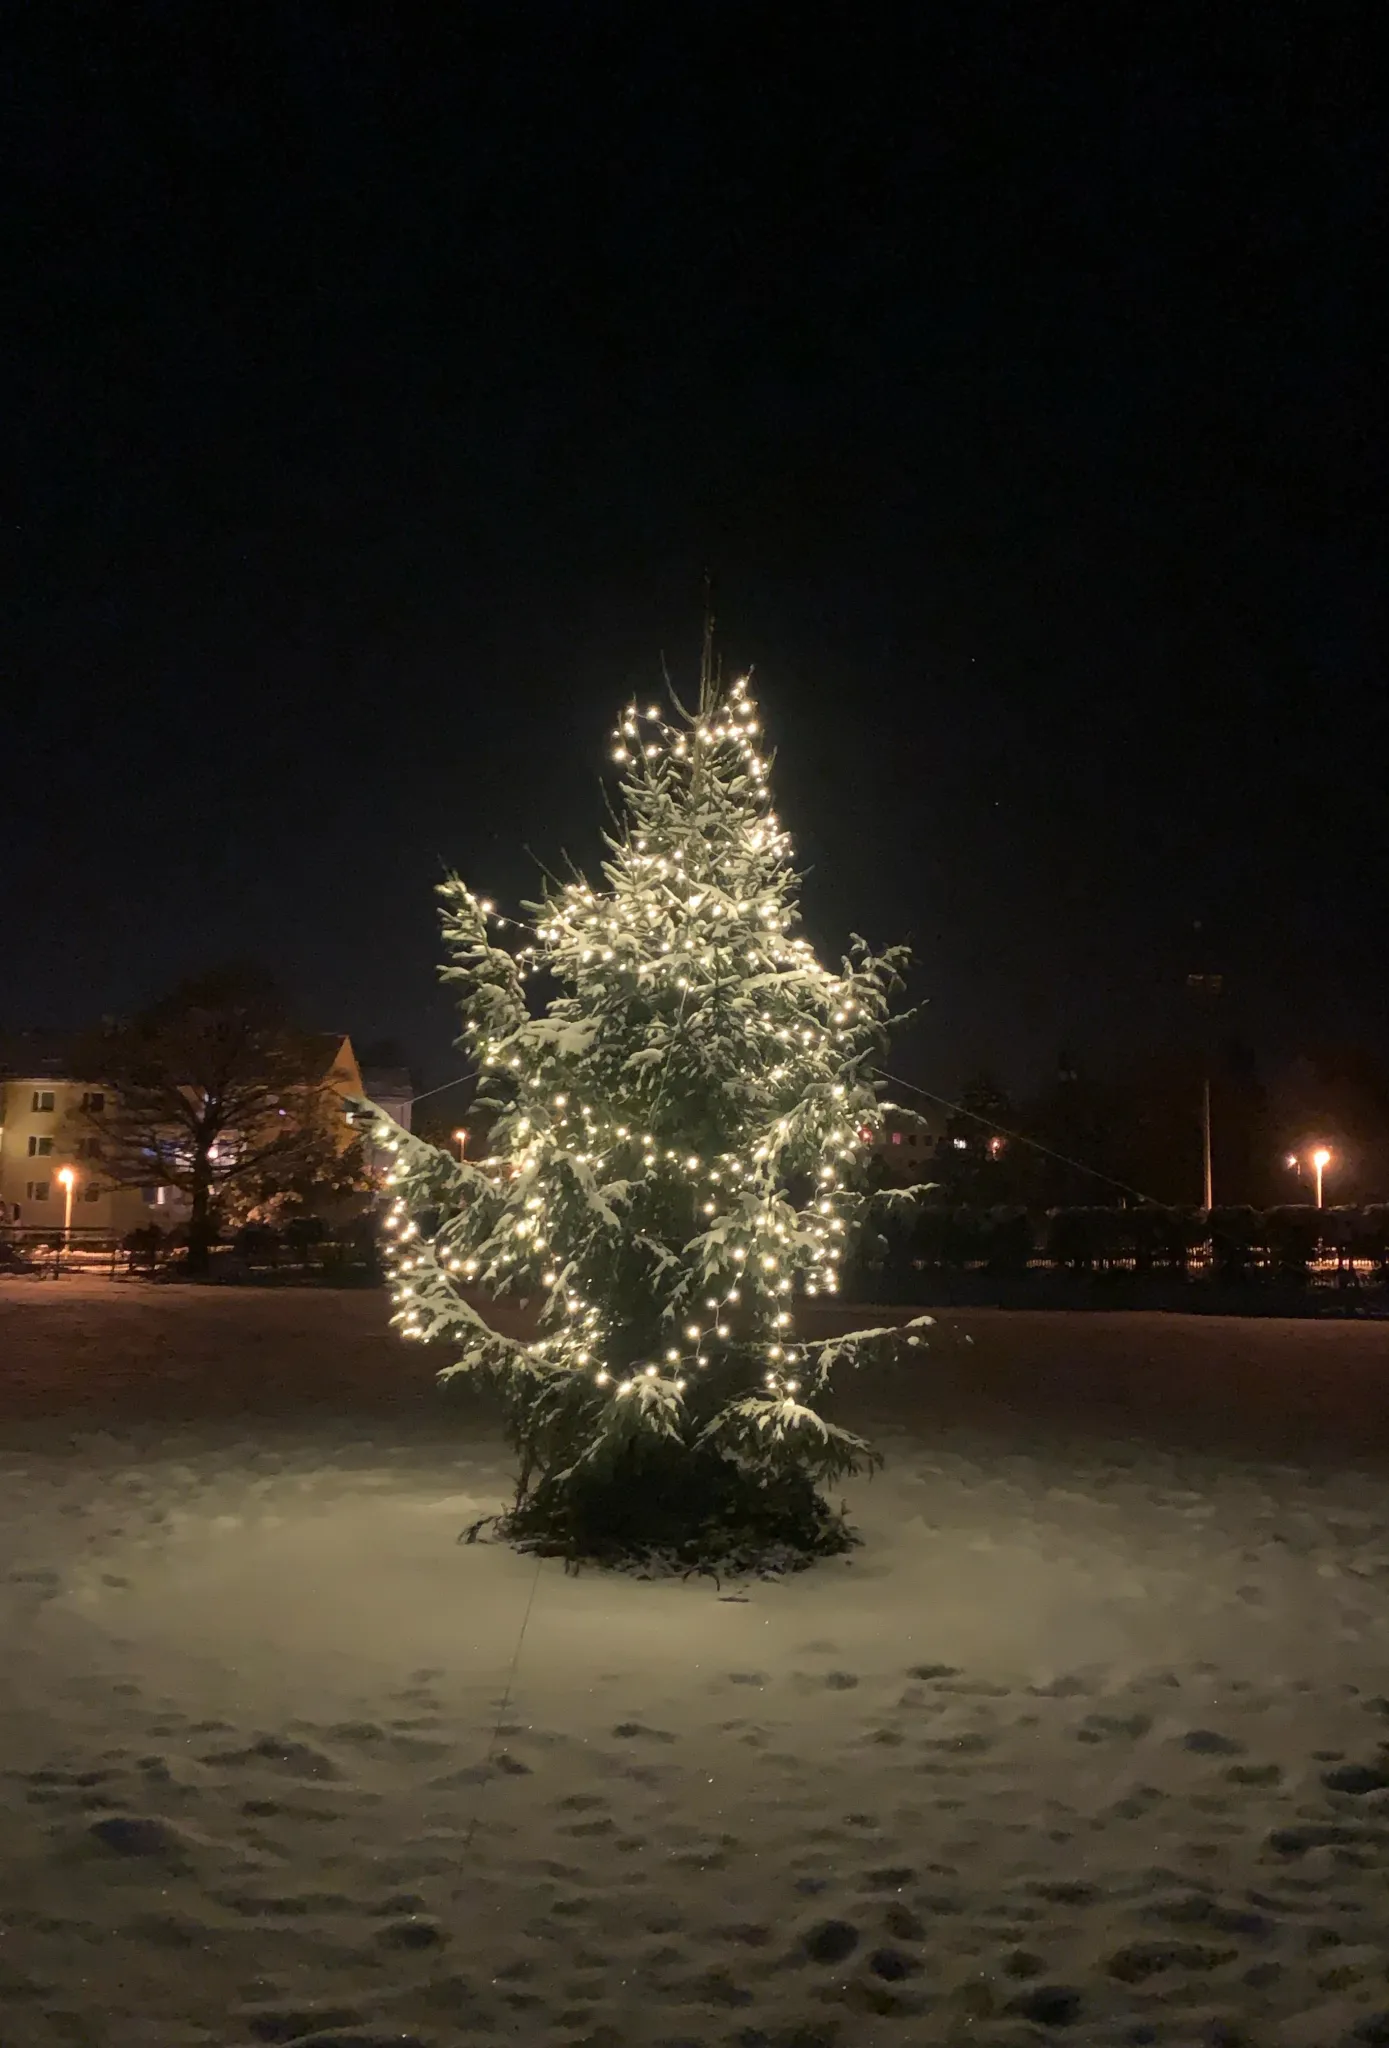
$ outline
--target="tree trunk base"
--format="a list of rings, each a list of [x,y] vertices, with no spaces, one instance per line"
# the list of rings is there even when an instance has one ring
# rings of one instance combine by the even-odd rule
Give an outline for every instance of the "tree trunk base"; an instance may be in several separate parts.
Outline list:
[[[498,1521],[498,1533],[523,1551],[655,1577],[705,1572],[728,1577],[781,1575],[853,1549],[860,1540],[841,1511],[834,1510],[803,1475],[793,1474],[764,1485],[724,1458],[684,1451],[677,1456],[634,1455],[601,1477],[541,1482]]]

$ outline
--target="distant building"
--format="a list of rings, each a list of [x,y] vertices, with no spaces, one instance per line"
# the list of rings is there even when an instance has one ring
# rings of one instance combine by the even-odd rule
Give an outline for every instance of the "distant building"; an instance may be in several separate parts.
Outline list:
[[[362,1069],[362,1087],[366,1096],[407,1131],[411,1129],[411,1115],[414,1096],[412,1077],[407,1067],[380,1067],[365,1065]]]
[[[343,1032],[296,1034],[296,1041],[304,1050],[307,1077],[342,1098],[362,1095],[364,1081],[350,1037]],[[342,1140],[344,1148],[352,1141],[352,1132],[343,1115],[344,1133]]]
[[[937,1150],[948,1142],[943,1119],[932,1112],[919,1113],[890,1107],[885,1113],[881,1127],[873,1139],[870,1156],[887,1182],[904,1185],[931,1179]]]
[[[171,1230],[186,1218],[188,1201],[179,1189],[154,1181],[145,1187],[115,1186],[101,1172],[99,1119],[116,1100],[113,1091],[92,1082],[73,1079],[72,1040],[55,1035],[34,1033],[0,1041],[0,1222],[25,1228],[64,1227],[68,1193],[60,1174],[73,1174],[72,1227],[121,1235],[151,1222]],[[362,1093],[364,1084],[349,1037],[340,1033],[302,1035],[309,1074],[339,1097]],[[341,1143],[344,1151],[355,1135],[344,1116],[341,1121]]]
[[[367,1064],[362,1070],[362,1092],[373,1104],[406,1130],[410,1131],[414,1096],[412,1075],[406,1066],[380,1066]],[[368,1168],[374,1173],[384,1173],[393,1162],[390,1153],[373,1143],[369,1133],[363,1133],[363,1148]]]
[[[156,1183],[144,1188],[114,1187],[101,1179],[98,1156],[99,1140],[88,1133],[88,1119],[106,1111],[108,1090],[71,1078],[70,1040],[35,1032],[0,1042],[0,1217],[7,1225],[64,1227],[68,1191],[58,1176],[66,1169],[73,1174],[72,1226],[123,1234],[154,1219],[170,1227],[183,1215],[176,1190]]]

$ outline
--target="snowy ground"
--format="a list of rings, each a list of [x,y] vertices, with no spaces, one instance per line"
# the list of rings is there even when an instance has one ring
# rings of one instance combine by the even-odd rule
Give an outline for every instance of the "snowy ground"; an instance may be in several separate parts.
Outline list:
[[[1275,1437],[1300,1362],[1320,1442],[1342,1401],[1379,1389],[1366,1437],[1382,1422],[1389,1336],[1367,1327],[964,1314],[915,1376],[860,1389],[850,1412],[876,1427],[889,1466],[852,1496],[865,1548],[789,1582],[728,1587],[575,1577],[456,1534],[502,1494],[505,1457],[476,1414],[423,1390],[429,1359],[385,1336],[378,1296],[118,1288],[96,1282],[0,1286],[0,2020],[2,2048],[236,2048],[253,2042],[679,2044],[1264,2043],[1311,2048],[1389,2041],[1389,1511],[1378,1470],[1269,1464],[1177,1445],[1237,1419],[1212,1375],[1243,1389],[1250,1442]],[[1106,1425],[1146,1401],[1173,1441],[1105,1443]]]

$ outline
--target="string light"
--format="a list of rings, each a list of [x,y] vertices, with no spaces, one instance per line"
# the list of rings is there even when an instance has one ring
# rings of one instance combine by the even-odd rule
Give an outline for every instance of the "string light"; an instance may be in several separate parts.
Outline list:
[[[629,822],[614,847],[604,893],[578,878],[550,888],[532,923],[509,917],[456,881],[444,886],[446,935],[465,994],[465,1028],[479,1064],[505,1099],[495,1158],[467,1167],[466,1195],[448,1195],[430,1237],[420,1226],[440,1205],[433,1149],[382,1122],[376,1140],[394,1156],[387,1183],[402,1189],[385,1220],[400,1327],[411,1336],[467,1334],[456,1287],[468,1282],[521,1295],[541,1289],[541,1336],[525,1348],[549,1370],[582,1371],[589,1386],[625,1397],[640,1381],[682,1394],[686,1364],[708,1371],[712,1338],[724,1371],[758,1352],[781,1365],[797,1355],[789,1297],[835,1292],[842,1235],[859,1218],[860,1200],[840,1182],[879,1128],[882,1113],[859,1068],[886,1014],[886,964],[864,953],[833,974],[798,933],[790,840],[769,802],[759,723],[746,678],[738,678],[722,701],[688,725],[630,704],[612,735]],[[744,973],[756,973],[760,1008],[742,1024],[747,1054],[724,1103],[713,1103],[718,1136],[694,1150],[662,1082],[678,1042],[692,1044]],[[703,1320],[684,1320],[658,1363],[631,1360],[630,1316],[608,1318],[615,1230],[630,1266],[674,1240],[676,1267],[707,1286]],[[546,1018],[530,1017],[522,984],[546,971],[563,993]],[[613,1070],[605,1047],[628,1040],[641,1049],[630,1067]],[[789,1190],[808,1174],[817,1191],[803,1204]],[[720,1319],[720,1302],[740,1309],[739,1329]],[[647,1280],[660,1296],[669,1285],[654,1264]]]

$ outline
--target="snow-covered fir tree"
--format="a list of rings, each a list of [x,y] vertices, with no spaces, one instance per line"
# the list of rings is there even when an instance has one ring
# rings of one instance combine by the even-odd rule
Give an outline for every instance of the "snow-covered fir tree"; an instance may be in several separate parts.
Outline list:
[[[517,1502],[502,1524],[517,1540],[571,1554],[804,1559],[852,1540],[819,1490],[874,1462],[869,1446],[818,1412],[832,1370],[899,1332],[869,1329],[824,1340],[797,1331],[798,1314],[834,1298],[857,1234],[868,1221],[867,1154],[882,1111],[871,1075],[905,954],[855,944],[838,973],[823,966],[801,934],[791,844],[772,806],[767,749],[747,678],[721,690],[706,668],[698,712],[630,705],[612,739],[621,793],[599,887],[581,878],[549,885],[523,924],[502,916],[455,877],[442,884],[448,981],[455,985],[492,1123],[491,1158],[468,1164],[376,1117],[378,1139],[395,1150],[388,1228],[396,1324],[406,1337],[451,1347],[441,1378],[468,1373],[499,1391],[520,1465]],[[496,1332],[474,1301],[521,1296],[539,1312],[530,1341]]]

